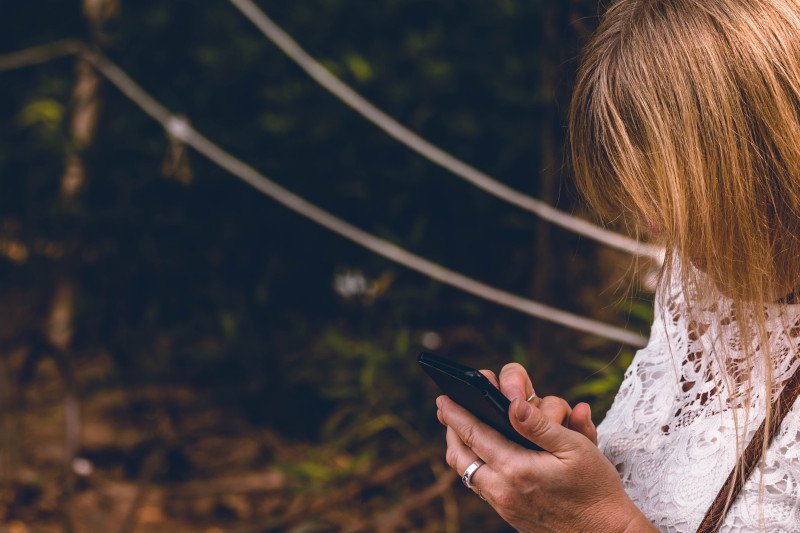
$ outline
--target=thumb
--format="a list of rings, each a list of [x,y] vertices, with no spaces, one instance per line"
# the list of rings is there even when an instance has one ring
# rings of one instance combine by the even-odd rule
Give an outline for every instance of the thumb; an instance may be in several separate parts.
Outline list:
[[[512,425],[518,433],[547,451],[553,453],[573,451],[581,446],[586,440],[582,435],[566,428],[560,424],[552,422],[538,407],[533,406],[522,398],[517,398],[512,403],[509,409],[509,418]]]

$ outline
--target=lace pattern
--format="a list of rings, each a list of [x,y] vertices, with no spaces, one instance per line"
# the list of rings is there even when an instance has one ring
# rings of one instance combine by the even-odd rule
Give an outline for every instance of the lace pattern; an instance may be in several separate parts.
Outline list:
[[[637,352],[611,408],[598,429],[599,447],[619,471],[625,490],[641,510],[661,531],[694,532],[734,465],[736,459],[764,418],[766,405],[764,390],[766,367],[759,346],[755,346],[756,359],[751,363],[746,358],[729,300],[721,299],[704,306],[692,301],[695,319],[687,319],[685,294],[674,284],[656,295],[655,316],[648,345]],[[754,471],[726,516],[722,531],[736,532],[765,530],[771,532],[800,532],[800,402],[797,402],[786,416],[762,464]],[[795,355],[800,347],[800,305],[772,304],[765,309],[772,352],[773,392],[776,396],[800,364],[800,359]],[[749,421],[743,440],[736,441],[736,426],[741,434],[746,415]],[[742,400],[749,378],[755,386],[748,400]],[[760,516],[759,511],[759,485],[762,474],[764,482]],[[716,353],[729,353],[721,369]]]

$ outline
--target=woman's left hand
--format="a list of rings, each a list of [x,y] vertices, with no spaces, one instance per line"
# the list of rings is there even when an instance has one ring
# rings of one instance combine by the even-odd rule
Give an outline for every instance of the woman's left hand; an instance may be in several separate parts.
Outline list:
[[[591,531],[596,532],[657,531],[625,493],[617,471],[597,447],[585,436],[552,421],[537,407],[520,398],[514,399],[509,410],[509,420],[519,433],[547,451],[531,451],[512,442],[481,422],[469,412],[445,396],[439,396],[437,402],[439,419],[447,428],[447,462],[460,476],[477,458],[486,462],[473,473],[471,481],[474,490],[489,503],[502,518],[519,531]]]

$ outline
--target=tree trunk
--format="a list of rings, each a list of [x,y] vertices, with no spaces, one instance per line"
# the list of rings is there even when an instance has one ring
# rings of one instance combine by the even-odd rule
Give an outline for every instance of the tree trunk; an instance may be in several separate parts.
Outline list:
[[[61,371],[65,391],[64,399],[65,448],[64,483],[62,494],[63,526],[65,531],[73,531],[72,498],[75,488],[75,481],[72,465],[80,446],[81,421],[80,406],[73,376],[70,350],[73,340],[77,286],[71,273],[75,269],[70,265],[63,265],[64,274],[57,283],[44,333],[53,349],[57,364]],[[71,98],[70,141],[65,158],[65,166],[60,183],[60,195],[63,205],[70,211],[78,209],[77,200],[80,192],[86,185],[87,175],[84,155],[94,141],[101,105],[99,90],[101,81],[99,76],[87,61],[78,55],[76,59],[75,71],[76,75]],[[83,12],[91,28],[93,40],[100,45],[103,40],[103,25],[119,10],[118,0],[83,0]]]
[[[544,97],[540,103],[543,107],[540,131],[540,165],[538,175],[539,188],[537,197],[549,205],[555,205],[560,174],[561,147],[560,122],[556,107],[557,69],[561,63],[563,54],[556,52],[563,49],[562,32],[564,13],[568,10],[569,2],[546,2],[544,6],[542,54],[540,92]],[[552,224],[538,218],[536,230],[534,269],[531,282],[531,291],[534,299],[547,303],[551,302],[561,307],[560,302],[553,300],[554,295],[552,290],[555,267],[561,259],[559,250],[554,244],[552,238]],[[553,368],[555,346],[551,332],[552,325],[540,320],[533,320],[529,336],[530,354],[534,383],[537,377],[548,376]]]

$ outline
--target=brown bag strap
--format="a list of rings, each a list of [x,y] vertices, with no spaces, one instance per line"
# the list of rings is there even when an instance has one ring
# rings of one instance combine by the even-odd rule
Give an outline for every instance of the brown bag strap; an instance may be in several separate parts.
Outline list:
[[[745,481],[753,471],[761,454],[764,436],[764,427],[766,422],[764,420],[746,448],[740,460],[743,468],[740,476],[734,477],[734,471],[732,470],[703,519],[696,533],[715,533],[719,531],[727,511],[725,504],[728,491],[732,489],[731,505],[739,494]],[[800,366],[785,385],[781,393],[774,403],[768,437],[768,446],[772,441],[786,415],[789,411],[800,393]]]

